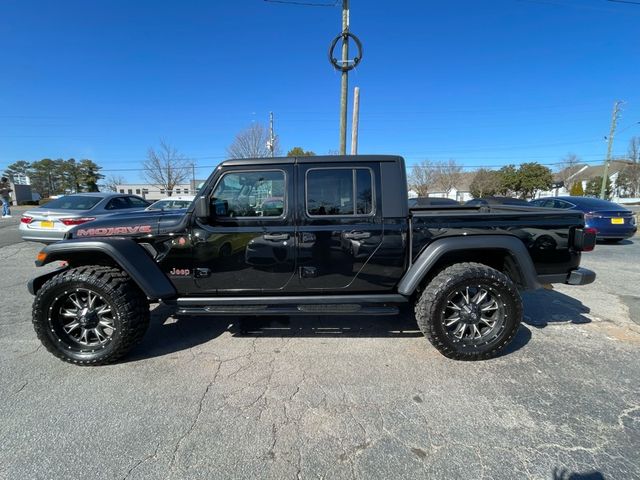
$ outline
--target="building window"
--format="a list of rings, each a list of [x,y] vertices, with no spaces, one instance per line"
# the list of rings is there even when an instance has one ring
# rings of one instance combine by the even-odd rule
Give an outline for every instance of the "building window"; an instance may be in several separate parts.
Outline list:
[[[136,194],[140,195],[141,191],[140,189],[136,189]]]
[[[160,189],[160,193],[161,195],[165,195],[165,189]]]
[[[181,193],[181,189],[180,188],[176,188],[176,194],[180,194]]]
[[[185,194],[189,194],[189,190],[187,189],[186,189],[182,192]]]
[[[119,191],[122,195],[123,194],[125,193],[124,189],[120,189]]]
[[[128,194],[132,194],[133,190],[132,189],[128,189]]]

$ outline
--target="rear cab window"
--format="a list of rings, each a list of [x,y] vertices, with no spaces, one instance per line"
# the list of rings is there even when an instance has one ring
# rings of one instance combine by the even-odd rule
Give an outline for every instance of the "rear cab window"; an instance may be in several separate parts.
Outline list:
[[[375,213],[374,202],[374,182],[372,171],[368,168],[342,168],[311,168],[306,173],[306,214],[310,217],[341,216],[370,216]]]

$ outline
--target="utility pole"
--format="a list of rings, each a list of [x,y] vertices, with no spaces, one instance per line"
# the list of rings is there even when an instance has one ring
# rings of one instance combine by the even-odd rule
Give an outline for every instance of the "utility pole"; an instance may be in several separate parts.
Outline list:
[[[612,153],[614,136],[617,122],[623,102],[618,100],[614,104],[612,115],[610,133],[608,139],[608,144],[607,155],[604,167],[600,195],[600,199],[605,199],[606,195],[606,186],[608,175],[609,165],[610,165]]]
[[[341,75],[340,124],[340,146],[339,151],[341,155],[346,155],[346,139],[347,117],[348,87],[348,72],[344,69]],[[349,39],[346,35],[349,31],[349,0],[343,0],[342,3],[342,64],[343,66],[348,64],[348,46]]]
[[[340,34],[334,38],[329,48],[329,60],[335,69],[341,71],[340,119],[340,136],[339,153],[346,156],[346,143],[348,88],[348,71],[353,69],[361,62],[363,53],[361,41],[353,34],[349,31],[349,0],[342,0],[342,30]],[[357,54],[352,60],[349,60],[349,42],[350,38],[356,44]],[[334,51],[339,41],[342,41],[342,50],[341,61],[334,57]]]
[[[354,92],[354,100],[352,122],[351,150],[351,154],[356,156],[358,149],[358,141],[359,107],[360,91],[359,87],[355,87]]]
[[[274,157],[275,151],[275,141],[273,121],[273,112],[270,112],[270,119],[269,134],[269,138],[267,146],[270,151],[271,157]]]

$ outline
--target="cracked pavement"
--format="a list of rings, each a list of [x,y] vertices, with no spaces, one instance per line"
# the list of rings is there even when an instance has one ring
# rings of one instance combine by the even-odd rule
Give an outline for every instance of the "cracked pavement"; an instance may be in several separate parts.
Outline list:
[[[583,257],[583,264],[598,271],[597,283],[583,287],[562,286],[525,295],[525,320],[512,347],[501,358],[477,363],[455,362],[440,356],[416,329],[409,316],[374,318],[265,318],[241,323],[235,318],[172,318],[167,306],[155,306],[150,328],[143,342],[120,364],[104,367],[77,367],[61,362],[40,347],[30,323],[31,298],[24,285],[36,271],[32,263],[40,245],[15,242],[0,248],[0,295],[3,313],[0,317],[0,479],[144,479],[312,478],[563,479],[587,478],[640,479],[640,326],[632,320],[638,317],[640,240],[622,245],[598,245],[596,251]]]

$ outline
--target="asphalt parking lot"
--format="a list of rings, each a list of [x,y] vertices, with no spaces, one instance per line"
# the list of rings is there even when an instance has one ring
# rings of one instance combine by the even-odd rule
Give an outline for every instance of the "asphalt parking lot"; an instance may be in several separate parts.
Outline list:
[[[188,479],[409,478],[466,479],[640,479],[640,267],[640,238],[617,245],[602,245],[583,257],[583,265],[599,273],[595,284],[583,287],[562,286],[525,295],[525,320],[512,347],[501,358],[477,363],[454,362],[441,356],[419,333],[410,318],[343,318],[263,319],[244,325],[251,331],[241,335],[233,319],[174,319],[162,305],[154,310],[152,324],[144,340],[123,363],[106,367],[82,368],[62,363],[40,347],[30,323],[31,298],[25,284],[36,270],[32,263],[40,245],[19,242],[15,232],[17,218],[0,225],[0,479],[136,479],[147,478]]]

